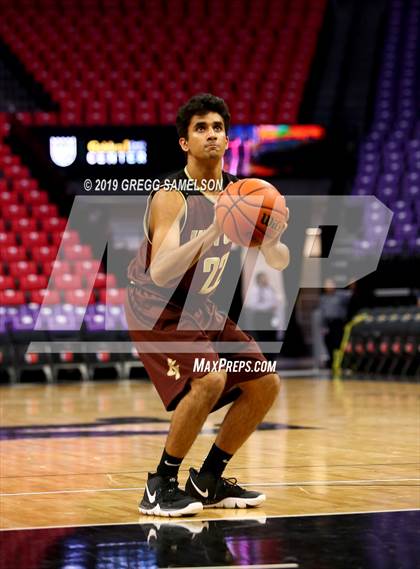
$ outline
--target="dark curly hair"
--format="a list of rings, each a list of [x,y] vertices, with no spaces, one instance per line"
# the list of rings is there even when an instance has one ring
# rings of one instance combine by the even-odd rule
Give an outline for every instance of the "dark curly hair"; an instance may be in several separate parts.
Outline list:
[[[223,118],[226,134],[229,129],[231,116],[227,105],[223,99],[208,93],[202,93],[194,96],[178,110],[176,121],[176,126],[179,138],[188,138],[188,128],[193,115],[204,115],[210,112],[216,112]]]

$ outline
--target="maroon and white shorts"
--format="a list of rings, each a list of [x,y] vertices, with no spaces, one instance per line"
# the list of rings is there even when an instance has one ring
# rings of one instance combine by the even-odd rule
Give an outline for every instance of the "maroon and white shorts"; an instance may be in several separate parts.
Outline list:
[[[170,307],[171,313],[166,309],[152,329],[145,329],[144,315],[141,289],[128,286],[125,308],[129,333],[149,376],[161,398],[166,410],[171,411],[175,409],[178,403],[188,391],[192,379],[203,377],[209,373],[208,364],[205,369],[195,370],[194,361],[202,358],[212,367],[212,362],[219,362],[220,357],[232,362],[244,360],[251,371],[246,371],[244,365],[231,365],[232,372],[228,368],[225,388],[213,411],[235,400],[241,392],[237,384],[266,376],[266,371],[253,371],[255,362],[263,362],[267,361],[254,339],[242,330],[228,317],[222,329],[216,330],[204,330],[195,325],[189,329],[179,329],[174,307]],[[213,345],[214,342],[227,342],[240,344],[240,350],[218,354]],[[197,351],[188,348],[186,352],[174,350],[171,344],[179,342],[191,348],[197,346]],[[197,312],[191,315],[191,321],[197,322],[197,314],[202,316],[203,304]],[[144,350],[144,343],[147,343],[147,350]],[[215,305],[211,302],[210,306],[214,309]],[[219,312],[218,317],[225,319]],[[150,348],[156,344],[156,350]],[[240,372],[233,370],[243,368]],[[150,296],[147,300],[150,307]],[[165,343],[169,346],[166,350]]]

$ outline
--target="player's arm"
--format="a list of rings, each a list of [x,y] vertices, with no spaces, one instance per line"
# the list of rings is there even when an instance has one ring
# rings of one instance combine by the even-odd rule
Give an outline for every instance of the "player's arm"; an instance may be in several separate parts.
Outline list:
[[[166,286],[173,280],[184,275],[189,268],[198,260],[200,256],[210,248],[221,232],[215,220],[202,234],[180,246],[180,223],[184,213],[185,201],[180,193],[175,191],[167,191],[160,189],[151,201],[149,232],[152,243],[150,273],[151,278],[157,286]]]
[[[289,265],[290,259],[290,253],[287,246],[279,241],[280,238],[287,228],[289,219],[289,210],[287,207],[287,214],[285,222],[283,226],[275,237],[275,238],[268,241],[264,240],[260,247],[261,250],[268,265],[278,270],[284,270]]]

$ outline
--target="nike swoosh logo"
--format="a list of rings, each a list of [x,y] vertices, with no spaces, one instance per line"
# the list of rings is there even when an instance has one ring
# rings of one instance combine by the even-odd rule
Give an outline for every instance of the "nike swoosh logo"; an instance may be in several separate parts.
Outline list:
[[[165,459],[164,463],[169,466],[175,466],[173,467],[179,466],[179,464],[175,464],[171,463],[166,460]]]
[[[155,502],[156,496],[156,490],[153,495],[150,492],[148,488],[148,486],[146,483],[145,490],[146,488],[146,493],[149,501],[153,504]]]
[[[194,482],[192,478],[190,476],[190,480],[192,484],[195,489],[203,498],[207,498],[208,496],[208,490],[207,488],[205,492],[200,489]]]

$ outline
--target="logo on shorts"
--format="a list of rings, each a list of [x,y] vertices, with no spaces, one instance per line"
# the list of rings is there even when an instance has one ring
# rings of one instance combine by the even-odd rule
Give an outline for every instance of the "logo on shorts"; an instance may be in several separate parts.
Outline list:
[[[180,373],[179,368],[179,364],[176,363],[176,360],[169,358],[167,358],[168,369],[167,376],[175,376],[175,380],[179,380],[181,376]]]

